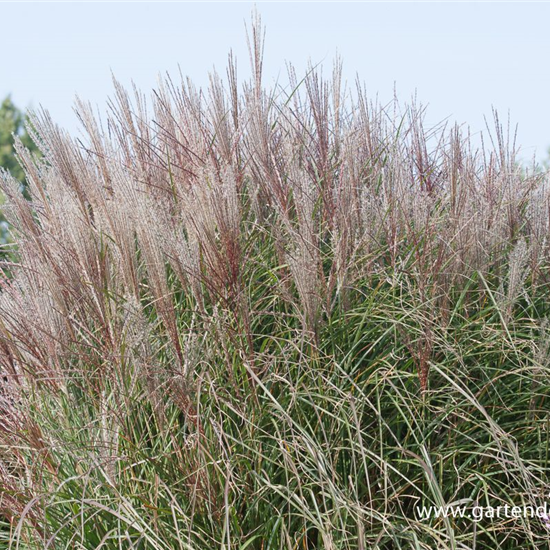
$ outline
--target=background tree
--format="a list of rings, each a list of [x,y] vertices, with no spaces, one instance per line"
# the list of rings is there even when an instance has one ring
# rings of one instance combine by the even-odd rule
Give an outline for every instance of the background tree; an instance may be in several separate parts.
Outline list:
[[[37,148],[30,137],[25,127],[26,117],[25,113],[14,104],[9,95],[3,101],[0,107],[0,167],[8,170],[24,186],[26,182],[24,172],[16,158],[14,148],[14,136],[18,136],[30,151],[37,152]],[[8,241],[7,230],[7,223],[1,211],[1,206],[4,202],[4,196],[0,194],[0,241],[3,245]]]
[[[37,151],[36,147],[32,141],[25,127],[26,118],[25,113],[14,104],[9,95],[3,101],[0,107],[0,166],[9,170],[11,174],[24,184],[24,174],[15,157],[14,150],[14,136],[17,135],[22,141],[24,145],[32,151]]]

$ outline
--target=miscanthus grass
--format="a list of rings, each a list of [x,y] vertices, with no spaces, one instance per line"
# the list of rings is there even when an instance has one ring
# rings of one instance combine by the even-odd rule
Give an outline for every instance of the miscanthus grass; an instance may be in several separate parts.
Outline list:
[[[249,33],[253,78],[241,86],[231,57],[225,85],[215,73],[207,91],[166,78],[148,100],[137,90],[131,95],[117,83],[109,114],[102,124],[82,100],[76,104],[86,137],[76,141],[41,111],[32,117],[33,136],[43,156],[34,158],[19,144],[18,153],[28,181],[28,201],[7,173],[2,178],[16,251],[6,264],[0,296],[0,504],[3,527],[0,547],[27,549],[289,549],[547,549],[550,533],[540,518],[418,518],[418,506],[542,506],[549,494],[550,405],[549,248],[550,197],[548,175],[519,167],[513,144],[497,118],[492,142],[477,150],[460,127],[425,129],[422,107],[369,103],[360,84],[351,98],[342,81],[339,61],[327,80],[314,68],[299,78],[291,68],[289,89],[266,87],[262,81],[263,30],[257,19]]]

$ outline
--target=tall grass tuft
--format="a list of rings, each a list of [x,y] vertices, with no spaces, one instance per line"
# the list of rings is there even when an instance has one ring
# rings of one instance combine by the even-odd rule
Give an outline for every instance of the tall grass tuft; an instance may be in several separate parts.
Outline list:
[[[39,549],[346,549],[547,549],[550,534],[542,518],[420,518],[418,506],[541,506],[549,498],[550,398],[548,322],[550,190],[548,175],[519,167],[514,144],[496,117],[493,145],[477,150],[460,127],[426,129],[423,107],[371,103],[360,84],[352,97],[346,92],[339,60],[328,80],[314,67],[301,79],[291,67],[288,88],[266,86],[262,79],[263,28],[256,18],[249,36],[253,77],[240,87],[235,62],[230,56],[226,82],[213,73],[208,90],[166,78],[149,99],[116,83],[108,117],[102,123],[83,100],[76,103],[86,138],[75,140],[41,110],[32,117],[33,137],[42,154],[37,159],[18,143],[18,157],[25,170],[30,201],[21,195],[18,184],[5,172],[2,185],[17,252],[6,266],[0,294],[0,507],[5,526],[0,547]]]

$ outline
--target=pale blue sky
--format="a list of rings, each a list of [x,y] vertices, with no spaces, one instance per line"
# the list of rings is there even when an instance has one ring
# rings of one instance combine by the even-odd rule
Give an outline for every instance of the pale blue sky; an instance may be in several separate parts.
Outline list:
[[[484,115],[489,116],[494,105],[505,119],[510,109],[512,123],[519,123],[518,138],[525,160],[537,152],[542,159],[550,142],[550,3],[261,3],[256,3],[267,28],[265,67],[266,82],[285,74],[285,60],[291,60],[300,71],[305,69],[308,59],[330,66],[337,50],[343,58],[345,76],[353,81],[357,72],[372,96],[377,95],[384,102],[391,99],[395,82],[399,97],[406,101],[416,90],[419,101],[429,105],[427,122],[434,123],[446,118],[469,124],[474,132],[484,129]],[[60,124],[74,132],[77,126],[72,104],[75,93],[104,109],[106,99],[112,92],[111,69],[124,84],[134,79],[145,91],[155,87],[158,73],[167,70],[176,76],[178,66],[198,84],[206,84],[208,71],[214,66],[224,74],[228,50],[232,47],[237,56],[242,77],[249,75],[244,24],[250,17],[253,3],[39,3],[0,3],[1,34],[0,98],[10,92],[15,102],[22,106],[43,104]]]

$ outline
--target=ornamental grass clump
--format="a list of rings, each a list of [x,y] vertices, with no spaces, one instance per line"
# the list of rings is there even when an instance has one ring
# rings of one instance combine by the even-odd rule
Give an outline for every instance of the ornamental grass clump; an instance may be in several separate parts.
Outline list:
[[[497,117],[493,146],[476,149],[460,127],[425,129],[422,107],[371,103],[360,84],[352,97],[344,89],[339,61],[328,81],[313,67],[302,79],[290,68],[288,88],[267,88],[262,79],[263,32],[257,19],[250,34],[252,79],[239,86],[235,61],[230,57],[226,83],[214,73],[207,91],[166,78],[149,98],[116,85],[107,119],[100,121],[83,100],[75,106],[86,137],[77,141],[41,111],[32,115],[32,134],[42,155],[34,157],[19,142],[17,150],[28,184],[28,201],[7,172],[1,179],[16,248],[5,262],[0,295],[0,479],[1,547],[23,548],[250,549],[488,549],[547,548],[550,533],[541,517],[420,517],[422,506],[542,506],[549,498],[550,398],[548,317],[550,190],[548,174],[523,169]]]

